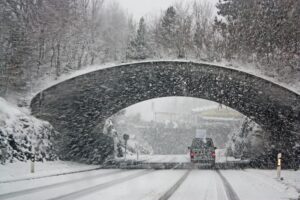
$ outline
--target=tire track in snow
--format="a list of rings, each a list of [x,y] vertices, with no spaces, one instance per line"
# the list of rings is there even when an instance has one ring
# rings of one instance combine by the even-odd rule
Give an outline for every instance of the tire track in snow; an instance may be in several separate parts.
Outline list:
[[[238,196],[230,184],[227,180],[218,169],[217,172],[221,179],[223,183],[225,190],[228,200],[240,200]]]
[[[123,183],[135,178],[154,172],[154,170],[145,170],[147,171],[143,171],[133,174],[129,175],[125,177],[116,179],[90,187],[73,192],[63,195],[53,198],[47,200],[71,200],[76,199],[81,197],[92,193],[93,192],[97,192],[97,191],[105,189],[115,185]]]
[[[217,193],[217,199],[220,200],[228,200],[227,193],[226,195],[226,190],[222,181],[222,180],[217,172],[215,170],[215,177],[214,177],[216,181],[215,184],[216,184],[215,186]]]
[[[77,182],[88,180],[96,179],[101,177],[105,177],[111,175],[117,174],[123,172],[127,172],[125,171],[119,170],[121,171],[114,171],[106,173],[90,176],[85,177],[83,178],[79,178],[71,180],[61,182],[48,185],[27,189],[8,193],[0,194],[0,200],[2,200],[6,199],[20,196],[33,193],[35,192],[39,192],[45,190],[54,188],[58,187],[63,186]]]
[[[161,200],[168,200],[174,193],[184,181],[185,181],[191,170],[188,170],[173,186],[163,195],[158,199]]]
[[[204,194],[204,200],[207,200],[208,199],[209,187],[211,187],[212,183],[212,179],[210,179],[208,185],[207,183],[206,188]]]

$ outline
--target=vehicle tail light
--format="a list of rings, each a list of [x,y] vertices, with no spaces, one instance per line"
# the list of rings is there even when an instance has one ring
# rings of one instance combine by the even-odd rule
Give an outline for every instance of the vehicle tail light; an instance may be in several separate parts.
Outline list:
[[[212,154],[212,157],[215,157],[215,152],[212,152],[211,156]]]
[[[190,157],[194,157],[195,153],[194,155],[194,152],[190,151]]]

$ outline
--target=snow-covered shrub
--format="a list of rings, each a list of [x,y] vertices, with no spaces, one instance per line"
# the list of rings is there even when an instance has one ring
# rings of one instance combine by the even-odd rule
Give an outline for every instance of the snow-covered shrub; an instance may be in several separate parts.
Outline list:
[[[56,133],[51,125],[47,122],[37,119],[24,111],[9,103],[7,101],[0,97],[0,151],[1,163],[12,162],[16,160],[25,161],[33,158],[33,153],[35,156],[35,160],[38,161],[49,160],[53,160],[57,158],[53,146],[52,140]]]
[[[261,127],[253,121],[248,118],[245,118],[240,128],[237,130],[231,135],[229,140],[226,146],[227,146],[227,155],[229,156],[233,156],[237,158],[255,158],[262,155],[263,154],[268,150],[270,146],[269,141],[269,136],[267,132],[263,131]]]
[[[125,142],[123,138],[123,133],[118,132],[115,127],[115,125],[112,119],[108,119],[105,123],[103,130],[103,133],[108,136],[114,138],[115,147],[114,148],[114,154],[118,157],[122,157],[125,150]],[[147,142],[140,138],[137,138],[136,135],[132,134],[127,134],[129,135],[129,139],[127,143],[127,153],[130,154],[135,154],[137,151],[142,154],[150,154],[154,153],[152,148]]]
[[[237,158],[246,159],[250,159],[250,166],[254,167],[265,168],[275,168],[277,161],[277,154],[280,153],[282,154],[282,168],[298,168],[299,164],[299,154],[300,150],[299,146],[299,142],[300,137],[297,135],[291,135],[288,137],[278,138],[273,134],[264,130],[257,124],[253,121],[246,117],[240,128],[235,131],[234,134],[230,135],[229,141],[226,145],[227,156],[233,156]]]

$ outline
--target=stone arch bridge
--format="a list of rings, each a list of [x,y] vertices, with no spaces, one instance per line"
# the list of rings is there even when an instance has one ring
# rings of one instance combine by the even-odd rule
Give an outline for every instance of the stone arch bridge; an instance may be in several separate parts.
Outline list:
[[[49,121],[60,133],[68,135],[80,134],[85,135],[93,135],[97,126],[101,128],[105,120],[122,109],[139,102],[159,97],[178,96],[201,98],[217,102],[232,108],[249,117],[280,141],[292,134],[300,134],[300,95],[289,90],[274,83],[250,74],[236,70],[213,65],[191,62],[169,61],[156,61],[154,62],[145,62],[121,65],[95,71],[72,78],[57,84],[41,92],[34,97],[31,102],[32,114],[39,118]]]

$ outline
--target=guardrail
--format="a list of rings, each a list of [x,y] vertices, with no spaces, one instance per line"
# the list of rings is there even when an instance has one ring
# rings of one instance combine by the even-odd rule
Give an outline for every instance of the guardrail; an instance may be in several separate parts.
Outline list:
[[[122,162],[118,162],[105,165],[103,168],[110,168],[131,169],[241,169],[245,168],[249,166],[249,161],[229,161],[225,163],[215,163],[214,165],[203,163],[199,163],[181,162],[183,163],[177,162],[150,162],[130,161],[124,161]]]

